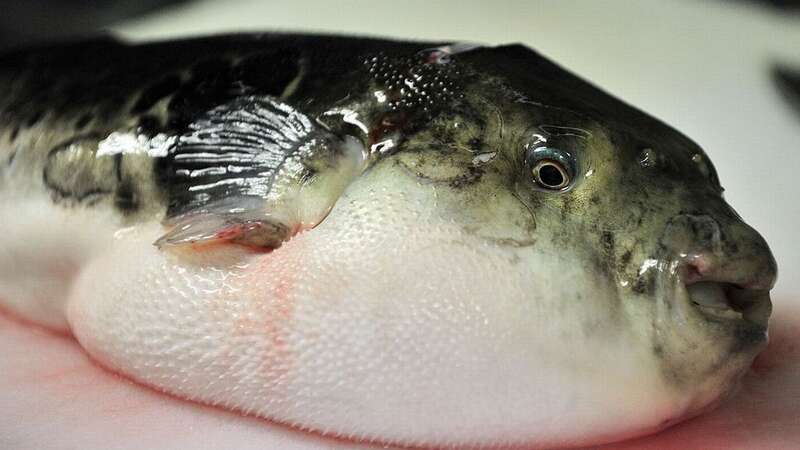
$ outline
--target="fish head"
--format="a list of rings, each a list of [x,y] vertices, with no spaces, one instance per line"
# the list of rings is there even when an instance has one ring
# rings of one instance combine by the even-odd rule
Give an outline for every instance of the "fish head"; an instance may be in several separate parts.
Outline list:
[[[472,393],[473,405],[516,404],[531,417],[553,417],[535,410],[543,405],[561,405],[561,419],[605,428],[608,435],[633,434],[666,426],[710,408],[731,392],[765,343],[771,306],[768,294],[776,279],[776,264],[765,240],[726,203],[714,166],[701,148],[683,134],[576,77],[523,46],[474,49],[455,56],[447,63],[461,66],[456,96],[367,172],[345,193],[344,203],[366,194],[392,203],[399,196],[410,199],[373,220],[402,240],[395,246],[412,250],[393,263],[403,288],[390,295],[409,308],[427,312],[434,303],[464,320],[465,334],[484,332],[483,339],[457,339],[456,354],[472,354],[470,361],[494,361],[505,368],[487,378],[504,389],[485,388],[491,398]],[[459,377],[478,369],[465,362]],[[598,408],[593,415],[580,412],[582,407]],[[411,287],[415,283],[428,288],[428,294]],[[486,321],[472,324],[474,316]]]

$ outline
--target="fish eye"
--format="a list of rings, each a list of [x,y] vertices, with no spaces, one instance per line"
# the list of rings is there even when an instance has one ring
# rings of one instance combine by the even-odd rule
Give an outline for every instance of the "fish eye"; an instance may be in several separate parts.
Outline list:
[[[532,172],[535,180],[539,185],[548,189],[558,190],[562,189],[568,185],[571,179],[562,165],[555,161],[549,160],[542,160],[533,167]]]
[[[575,160],[569,152],[557,148],[547,147],[536,147],[528,149],[526,160],[534,180],[537,185],[545,190],[560,191],[566,189],[571,185],[574,179],[575,169]]]

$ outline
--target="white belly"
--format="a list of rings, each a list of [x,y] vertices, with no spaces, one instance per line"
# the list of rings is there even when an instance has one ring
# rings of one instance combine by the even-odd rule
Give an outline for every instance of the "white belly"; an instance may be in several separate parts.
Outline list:
[[[380,191],[371,194],[357,182],[320,227],[298,236],[273,253],[256,253],[234,246],[194,252],[167,253],[151,245],[164,230],[155,220],[126,229],[96,210],[59,210],[46,201],[1,202],[4,230],[0,256],[0,303],[29,320],[72,332],[87,351],[103,365],[171,394],[337,435],[383,442],[449,444],[517,442],[544,445],[587,442],[648,431],[682,412],[687,404],[662,384],[648,347],[626,328],[597,327],[599,335],[586,337],[588,321],[613,322],[620,320],[603,302],[574,295],[586,291],[586,275],[553,255],[546,267],[531,257],[530,250],[501,247],[468,234],[455,225],[436,219],[434,210],[410,196]],[[598,298],[609,288],[597,279]],[[626,389],[608,389],[610,382]]]

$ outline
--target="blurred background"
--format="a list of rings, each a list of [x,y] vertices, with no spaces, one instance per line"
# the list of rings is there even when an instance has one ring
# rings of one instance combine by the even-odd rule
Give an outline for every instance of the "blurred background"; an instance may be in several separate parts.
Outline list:
[[[0,48],[18,47],[39,41],[71,39],[103,29],[133,42],[221,32],[282,30],[388,36],[402,39],[459,40],[492,44],[523,42],[608,91],[678,128],[704,147],[717,167],[729,203],[770,242],[781,270],[774,300],[800,302],[800,101],[800,1],[784,0],[740,1],[707,0],[493,1],[460,0],[456,1],[414,0],[399,1],[249,0],[101,0],[97,1],[59,0],[0,1]]]

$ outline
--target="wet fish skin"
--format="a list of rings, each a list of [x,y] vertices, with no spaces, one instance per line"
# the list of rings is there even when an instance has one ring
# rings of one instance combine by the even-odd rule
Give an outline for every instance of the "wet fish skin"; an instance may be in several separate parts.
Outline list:
[[[194,118],[217,105],[246,93],[278,97],[302,74],[304,92],[297,93],[296,99],[320,102],[331,92],[327,81],[348,76],[359,63],[359,52],[391,50],[379,42],[355,40],[332,53],[325,48],[328,39],[298,36],[263,35],[257,36],[243,35],[139,46],[129,46],[110,38],[37,51],[21,51],[3,57],[0,88],[3,100],[0,113],[6,137],[12,145],[4,147],[4,157],[28,168],[16,171],[42,171],[47,155],[78,141],[104,138],[113,132],[140,132],[149,138],[163,132],[171,136],[185,130]],[[179,210],[181,199],[164,199],[162,192],[168,191],[171,181],[169,172],[153,166],[153,158],[121,154],[113,164],[118,179],[112,196],[120,212],[131,215],[141,208],[150,214],[166,201]],[[105,190],[97,186],[84,186],[83,191]],[[113,173],[109,172],[93,178],[111,178]],[[34,149],[26,142],[34,139],[38,142]],[[313,67],[305,68],[306,61],[313,61]],[[25,148],[25,155],[17,153],[17,148]],[[162,160],[158,164],[168,165],[170,161]]]
[[[714,167],[697,144],[665,124],[616,99],[523,46],[473,47],[444,43],[410,43],[338,37],[267,34],[228,36],[139,45],[106,40],[7,55],[0,62],[0,153],[8,163],[0,172],[5,217],[11,217],[10,198],[35,203],[9,222],[10,248],[38,236],[24,220],[43,211],[78,243],[81,279],[65,276],[66,314],[53,311],[12,280],[20,269],[1,257],[0,299],[20,291],[31,300],[5,306],[36,321],[72,330],[94,358],[141,381],[172,393],[306,427],[363,439],[404,444],[490,446],[508,442],[548,446],[597,443],[652,431],[699,412],[728,394],[765,342],[770,290],[777,270],[766,242],[725,203]],[[225,362],[163,374],[162,365],[240,349],[236,330],[249,327],[240,315],[254,318],[265,338],[240,360],[270,368],[253,388],[251,372],[227,371]],[[549,191],[533,178],[532,162],[540,150],[573,165],[567,188]],[[187,352],[165,358],[141,346],[146,337],[129,323],[159,324],[159,339]],[[231,243],[278,248],[263,256],[244,255]],[[186,336],[187,323],[199,333],[215,332],[220,347],[204,348],[202,334]],[[240,392],[205,389],[220,379]],[[343,365],[330,362],[325,355],[340,352]],[[276,396],[298,401],[292,407],[275,400]],[[715,289],[696,289],[697,282],[714,284]]]

